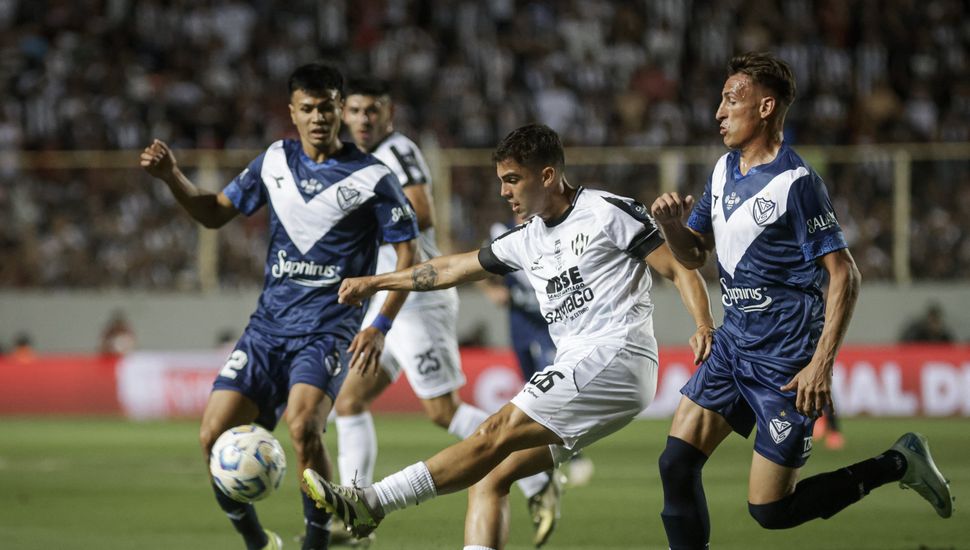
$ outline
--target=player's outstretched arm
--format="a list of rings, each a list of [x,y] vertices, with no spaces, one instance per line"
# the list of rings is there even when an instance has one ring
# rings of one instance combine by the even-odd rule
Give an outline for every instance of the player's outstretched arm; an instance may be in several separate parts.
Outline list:
[[[165,142],[155,139],[152,144],[144,149],[140,157],[140,165],[151,175],[165,182],[178,202],[194,219],[207,228],[219,228],[238,215],[238,211],[229,199],[222,193],[215,194],[198,188],[179,169],[174,154]]]
[[[697,269],[704,265],[709,251],[714,248],[713,235],[698,233],[685,225],[684,221],[690,213],[694,203],[693,197],[689,195],[683,198],[676,192],[663,194],[655,200],[651,207],[651,214],[662,230],[670,250],[679,262],[689,269]]]
[[[478,259],[478,250],[464,253],[438,257],[410,268],[389,273],[366,277],[345,279],[339,290],[339,303],[357,305],[380,290],[401,290],[428,291],[449,288],[464,283],[479,280],[487,276],[488,272],[484,269]]]
[[[859,294],[861,283],[861,275],[848,249],[842,249],[825,255],[816,261],[826,269],[830,277],[826,299],[824,327],[817,346],[810,363],[804,368],[787,384],[781,387],[781,391],[796,391],[796,410],[807,416],[819,416],[825,407],[832,407],[831,385],[835,358],[844,338]]]
[[[348,349],[351,354],[350,369],[359,371],[363,375],[379,372],[379,363],[384,347],[384,337],[403,305],[409,292],[404,289],[390,292],[373,324],[360,330],[352,341]],[[400,270],[412,266],[417,258],[416,249],[416,241],[413,239],[392,244],[397,256],[396,268]]]
[[[708,358],[711,350],[714,328],[714,324],[707,287],[700,274],[695,270],[689,269],[676,259],[666,244],[662,244],[646,257],[647,263],[664,277],[674,282],[680,294],[682,301],[693,318],[697,328],[694,334],[689,338],[689,343],[694,353],[695,364],[699,364]]]

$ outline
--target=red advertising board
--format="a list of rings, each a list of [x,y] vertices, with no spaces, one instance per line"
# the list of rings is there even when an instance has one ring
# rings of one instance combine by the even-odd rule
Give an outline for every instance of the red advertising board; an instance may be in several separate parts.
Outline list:
[[[198,352],[139,352],[120,358],[75,355],[39,356],[27,361],[0,357],[0,414],[124,414],[133,418],[199,417],[215,376],[225,359],[225,351]],[[840,353],[835,369],[834,390],[837,409],[845,416],[970,416],[970,346],[846,346]],[[523,384],[511,350],[468,348],[462,350],[462,361],[468,384],[460,391],[463,399],[492,412],[513,397]],[[670,416],[680,398],[679,389],[694,370],[689,349],[678,347],[662,347],[657,395],[644,416]],[[375,403],[375,412],[419,412],[420,405],[403,376]]]

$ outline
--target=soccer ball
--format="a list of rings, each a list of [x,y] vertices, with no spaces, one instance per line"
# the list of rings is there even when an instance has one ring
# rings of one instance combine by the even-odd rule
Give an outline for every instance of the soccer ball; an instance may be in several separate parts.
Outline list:
[[[280,444],[270,432],[255,424],[234,427],[223,433],[216,441],[211,451],[209,465],[212,478],[220,491],[234,500],[242,502],[250,502],[264,499],[278,488],[286,471],[286,461],[285,454]]]

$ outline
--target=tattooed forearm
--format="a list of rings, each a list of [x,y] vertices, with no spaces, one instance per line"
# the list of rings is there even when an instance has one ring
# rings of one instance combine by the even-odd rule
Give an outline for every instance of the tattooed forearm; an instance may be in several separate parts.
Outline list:
[[[417,266],[413,269],[412,274],[413,289],[419,291],[433,290],[436,284],[438,277],[438,271],[431,265],[426,264]]]

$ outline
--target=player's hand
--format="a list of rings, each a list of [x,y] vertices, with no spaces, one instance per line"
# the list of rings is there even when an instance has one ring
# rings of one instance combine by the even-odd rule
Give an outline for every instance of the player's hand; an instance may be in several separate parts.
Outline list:
[[[378,371],[380,359],[384,346],[384,334],[376,328],[372,327],[366,327],[359,332],[355,337],[348,348],[348,352],[351,353],[350,370],[358,370],[361,376],[371,374],[376,375]]]
[[[663,225],[668,224],[679,223],[685,220],[691,211],[694,203],[694,198],[690,194],[682,198],[676,191],[663,194],[656,199],[651,207],[651,214],[657,223]]]
[[[342,304],[351,305],[360,307],[363,301],[371,297],[377,290],[373,282],[373,277],[357,277],[343,280],[338,291],[338,302]]]
[[[811,418],[816,418],[822,415],[823,410],[827,407],[832,408],[833,404],[831,395],[832,377],[832,369],[823,367],[822,363],[813,359],[807,366],[794,376],[790,382],[779,389],[783,391],[796,391],[796,408],[799,413]]]
[[[694,364],[699,365],[705,361],[709,356],[711,352],[714,332],[715,328],[708,326],[700,326],[696,331],[689,339],[689,345],[694,354]]]
[[[151,175],[157,178],[163,179],[173,173],[177,167],[177,163],[173,153],[167,144],[161,140],[155,139],[152,144],[145,148],[141,154],[140,159],[140,165]]]

